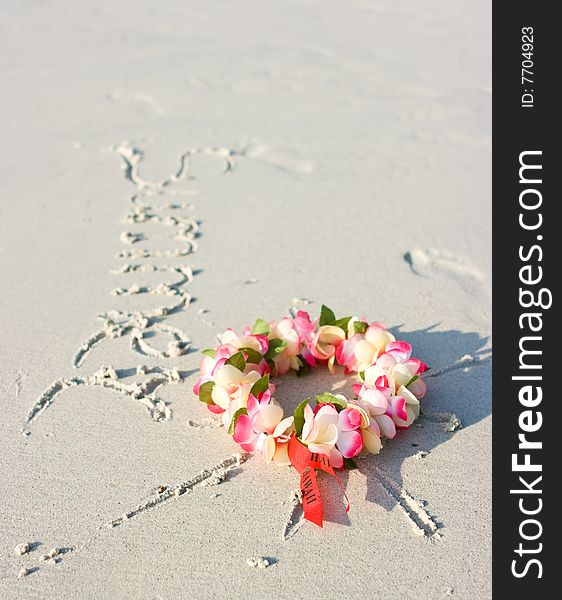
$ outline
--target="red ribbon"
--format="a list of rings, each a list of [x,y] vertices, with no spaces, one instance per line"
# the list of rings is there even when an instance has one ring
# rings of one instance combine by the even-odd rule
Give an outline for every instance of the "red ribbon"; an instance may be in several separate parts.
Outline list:
[[[305,445],[298,441],[293,433],[289,441],[288,453],[292,464],[301,476],[300,487],[302,494],[302,503],[305,518],[321,527],[323,526],[323,506],[320,492],[317,481],[315,470],[320,469],[334,477],[342,490],[346,501],[346,512],[349,512],[350,508],[349,501],[344,489],[331,464],[327,456],[316,453],[311,453]]]

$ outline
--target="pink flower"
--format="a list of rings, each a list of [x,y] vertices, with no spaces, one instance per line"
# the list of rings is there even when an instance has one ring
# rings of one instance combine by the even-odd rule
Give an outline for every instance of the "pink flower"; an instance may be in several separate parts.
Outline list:
[[[392,341],[386,345],[385,353],[392,355],[398,362],[403,362],[409,359],[411,355],[412,349],[411,345],[407,342],[403,341]]]
[[[306,342],[309,351],[313,358],[322,362],[328,362],[329,370],[334,371],[333,366],[335,361],[336,349],[345,339],[345,332],[339,327],[328,325],[324,325],[319,328],[317,332],[312,335]],[[303,352],[303,357],[306,357]]]
[[[413,411],[408,412],[408,405],[405,398],[401,396],[391,396],[390,400],[388,413],[392,418],[398,428],[408,428],[411,423],[415,420],[416,416]]]
[[[294,328],[297,332],[301,339],[308,339],[314,332],[315,328],[310,318],[310,315],[305,311],[298,311],[296,315],[293,319],[293,324]]]
[[[368,405],[370,413],[374,418],[385,437],[391,438],[395,436],[395,428],[408,428],[419,415],[420,411],[419,400],[402,382],[408,383],[411,378],[408,371],[408,377],[403,374],[404,363],[392,363],[393,358],[385,354],[376,364],[364,371],[365,381],[363,386],[358,391],[358,399]],[[387,417],[392,420],[394,428],[390,423]],[[386,401],[385,408],[383,397]],[[385,368],[381,368],[381,362]]]
[[[221,343],[230,345],[237,349],[246,348],[250,348],[264,354],[268,348],[268,343],[267,336],[251,334],[251,329],[247,326],[244,330],[243,335],[238,336],[234,330],[229,328],[221,335]]]
[[[346,373],[358,371],[360,364],[355,353],[355,349],[358,343],[364,339],[364,335],[357,333],[348,339],[344,340],[337,346],[335,356],[337,363],[345,368]]]
[[[343,468],[345,458],[352,458],[358,455],[363,450],[373,453],[378,453],[382,446],[378,430],[374,427],[367,411],[358,403],[350,402],[343,396],[339,394],[334,396],[344,402],[347,406],[338,413],[334,405],[328,403],[318,404],[313,411],[307,404],[304,413],[305,419],[301,439],[311,452],[316,452],[328,457],[333,467],[338,468]]]
[[[346,337],[344,332],[341,328],[330,325],[325,325],[316,329],[315,324],[311,322],[310,317],[306,311],[298,311],[296,316],[293,320],[293,324],[296,331],[300,335],[300,340],[303,345],[302,350],[302,356],[310,366],[317,367],[317,361],[325,362],[329,362],[328,366],[332,368],[335,358],[335,354],[336,348]]]
[[[376,380],[382,376],[386,376],[389,383],[390,389],[393,395],[400,395],[402,392],[402,388],[409,384],[408,389],[419,401],[425,396],[426,390],[426,386],[420,377],[427,369],[426,365],[417,359],[410,358],[411,346],[405,342],[395,342],[390,345],[390,350],[380,355],[375,364],[364,370],[365,384],[369,387],[374,387]],[[401,344],[395,348],[394,344]]]
[[[348,405],[348,407],[342,410],[338,416],[338,436],[336,446],[343,458],[352,458],[360,453],[363,448],[363,437],[360,430],[369,426],[369,419],[367,414],[358,405]]]
[[[360,414],[361,418],[360,420],[355,416],[355,420],[359,425],[357,431],[362,435],[362,450],[366,451],[373,454],[378,454],[382,447],[381,436],[381,432],[376,420],[370,416],[365,406],[359,402],[349,401],[348,408],[343,411],[350,410]],[[338,448],[341,448],[338,439]]]
[[[252,386],[261,378],[260,372],[253,370],[247,372],[242,372],[232,365],[228,364],[223,364],[214,373],[214,380],[215,384],[212,390],[211,397],[214,403],[223,410],[223,422],[225,426],[229,426],[233,415],[240,408],[246,407]]]
[[[341,468],[343,461],[341,454],[335,447],[338,437],[338,423],[339,419],[338,414],[334,406],[330,404],[318,404],[314,410],[307,404],[304,410],[305,421],[301,436],[301,440],[303,444],[307,445],[309,450],[327,456],[330,460],[332,465],[337,468]]]
[[[219,345],[214,352],[214,357],[203,354],[200,364],[200,371],[201,375],[193,388],[193,392],[197,395],[202,384],[213,380],[214,373],[220,366],[224,365],[225,361],[238,351],[237,349],[229,345]]]
[[[315,324],[311,321],[310,316],[306,311],[298,311],[296,315],[293,319],[293,326],[299,337],[301,345],[301,353],[304,359],[310,366],[315,367],[318,365],[308,347],[308,342],[314,336],[315,328]]]
[[[245,450],[250,452],[259,451],[267,464],[272,461],[281,466],[290,464],[288,456],[288,443],[293,423],[293,416],[283,418],[283,410],[268,397],[258,400],[251,396],[247,408],[247,414],[238,415],[234,428],[234,440]]]
[[[385,350],[388,344],[392,343],[395,339],[393,335],[388,331],[384,325],[378,322],[373,322],[367,329],[362,339],[357,340],[353,348],[353,353],[356,361],[355,370],[360,371],[373,364],[377,359]]]
[[[363,408],[368,412],[372,429],[376,432],[379,438],[383,436],[389,439],[395,438],[396,432],[396,428],[392,417],[388,414],[389,412],[391,393],[384,377],[381,377],[373,389],[364,385],[353,386],[358,396],[358,401]]]
[[[280,339],[287,344],[281,353],[274,355],[272,359],[275,365],[276,374],[281,375],[286,373],[291,369],[298,370],[300,363],[297,357],[300,350],[300,337],[295,328],[293,321],[289,318],[283,318],[279,323],[271,322],[268,336],[269,340],[274,339]]]

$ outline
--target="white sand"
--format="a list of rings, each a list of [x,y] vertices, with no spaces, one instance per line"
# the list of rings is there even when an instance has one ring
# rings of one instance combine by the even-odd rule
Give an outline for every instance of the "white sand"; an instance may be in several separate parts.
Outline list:
[[[325,598],[489,598],[491,593],[491,444],[490,339],[491,215],[490,162],[490,8],[481,3],[438,0],[249,2],[29,1],[1,5],[0,65],[3,129],[0,141],[2,326],[0,352],[0,598]],[[433,370],[420,424],[386,445],[380,456],[360,461],[360,469],[343,476],[352,509],[346,518],[338,492],[327,483],[323,489],[334,501],[323,530],[300,520],[295,471],[264,466],[259,458],[231,458],[238,449],[191,393],[200,349],[212,345],[219,330],[285,314],[293,299],[308,299],[313,313],[323,301],[341,314],[359,313],[398,329]],[[288,409],[307,393],[323,391],[337,381],[323,373],[302,381],[288,376],[280,382],[278,398]],[[247,560],[267,560],[269,568],[249,568]],[[31,544],[26,553],[14,551],[19,544]]]

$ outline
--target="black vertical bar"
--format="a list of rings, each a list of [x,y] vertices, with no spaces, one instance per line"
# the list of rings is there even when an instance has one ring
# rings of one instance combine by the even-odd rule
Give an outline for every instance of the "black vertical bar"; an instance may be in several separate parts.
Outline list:
[[[556,218],[562,198],[557,179],[562,171],[556,142],[562,129],[556,103],[560,68],[560,30],[555,17],[556,4],[551,2],[513,0],[509,2],[495,2],[493,6],[493,290],[494,371],[493,390],[494,437],[493,516],[493,589],[498,598],[535,598],[530,594],[543,593],[545,598],[561,595],[555,579],[562,566],[556,565],[559,505],[554,490],[562,470],[562,424],[562,367],[556,341],[562,332],[558,315],[558,298],[553,289],[562,272],[559,261],[562,255],[558,245],[562,232]]]

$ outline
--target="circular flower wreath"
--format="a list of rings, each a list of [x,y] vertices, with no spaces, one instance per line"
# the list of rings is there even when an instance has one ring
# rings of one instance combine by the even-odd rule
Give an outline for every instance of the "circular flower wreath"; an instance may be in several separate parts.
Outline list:
[[[428,367],[418,359],[411,357],[412,349],[408,342],[396,340],[383,324],[353,317],[336,318],[334,312],[323,305],[319,319],[313,322],[307,312],[299,310],[294,318],[286,317],[277,322],[258,319],[252,328],[246,327],[241,336],[227,328],[216,348],[204,350],[200,367],[201,375],[193,390],[213,413],[220,414],[228,432],[244,451],[259,451],[267,463],[272,461],[279,465],[289,465],[296,462],[289,447],[297,441],[315,456],[326,456],[328,468],[355,468],[352,458],[363,452],[378,454],[382,448],[381,438],[393,439],[399,429],[407,429],[420,414],[419,402],[426,394],[426,386],[421,377]],[[273,396],[275,386],[269,379],[294,369],[299,377],[323,363],[333,374],[338,366],[345,368],[345,373],[355,373],[358,378],[353,390],[356,397],[349,399],[343,395],[325,392],[316,396],[314,403],[308,397],[297,406],[292,416],[286,417]]]

